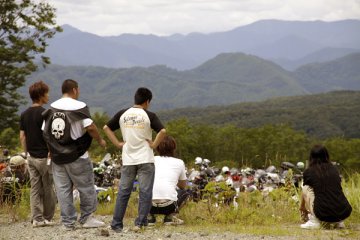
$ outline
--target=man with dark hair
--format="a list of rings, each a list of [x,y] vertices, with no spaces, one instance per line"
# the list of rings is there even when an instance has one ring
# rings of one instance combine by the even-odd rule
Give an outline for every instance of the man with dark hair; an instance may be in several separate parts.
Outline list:
[[[122,156],[123,166],[121,172],[121,176],[114,214],[111,227],[115,232],[121,232],[123,228],[123,220],[136,176],[138,177],[140,191],[139,196],[139,201],[138,216],[135,220],[135,230],[148,225],[147,216],[150,210],[151,206],[155,167],[154,166],[154,158],[153,149],[157,147],[166,134],[166,130],[156,115],[148,110],[152,98],[152,94],[150,90],[146,88],[138,88],[134,96],[135,106],[121,110],[113,116],[113,117],[104,127],[104,131],[112,143],[121,150],[122,147]],[[123,141],[119,141],[114,132],[121,127]],[[152,128],[157,134],[154,141],[152,141]]]
[[[176,144],[175,139],[170,136],[166,136],[156,149],[160,156],[155,156],[155,177],[153,189],[153,195],[152,206],[148,220],[149,225],[155,224],[156,220],[155,214],[165,215],[163,221],[165,225],[176,225],[183,224],[184,221],[176,217],[175,215],[183,205],[190,195],[185,189],[187,180],[185,166],[184,162],[180,159],[174,157],[176,148]]]
[[[77,219],[77,215],[73,200],[73,190],[74,186],[80,193],[80,208],[81,214],[79,220],[80,224],[85,228],[91,228],[100,227],[106,225],[101,221],[96,219],[91,215],[96,211],[97,205],[97,196],[94,185],[93,167],[87,151],[91,144],[92,139],[95,139],[102,147],[106,147],[106,142],[100,136],[96,126],[91,118],[89,110],[85,103],[77,100],[80,93],[79,87],[77,82],[71,79],[68,79],[63,82],[62,89],[62,98],[52,103],[50,108],[43,113],[45,120],[44,129],[43,133],[51,154],[53,175],[58,199],[60,205],[62,222],[66,230],[74,230]]]
[[[20,140],[25,156],[27,156],[31,187],[30,192],[31,220],[34,228],[35,227],[53,224],[52,220],[55,212],[56,198],[53,186],[53,179],[50,164],[47,163],[48,153],[48,149],[42,135],[41,127],[43,122],[42,113],[44,110],[43,105],[47,103],[49,98],[49,87],[42,81],[37,81],[29,87],[29,94],[32,100],[32,105],[20,115]]]

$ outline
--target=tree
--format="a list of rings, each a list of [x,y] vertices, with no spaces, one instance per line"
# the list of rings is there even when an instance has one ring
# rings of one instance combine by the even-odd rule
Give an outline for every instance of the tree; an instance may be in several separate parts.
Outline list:
[[[39,2],[34,0],[1,0],[0,3],[0,132],[9,127],[14,127],[18,126],[17,115],[18,106],[22,103],[23,97],[16,90],[25,85],[25,77],[35,71],[38,63],[45,65],[50,63],[50,59],[44,55],[47,45],[46,41],[54,36],[56,32],[63,31],[60,27],[55,24],[55,9],[47,3],[43,1]]]

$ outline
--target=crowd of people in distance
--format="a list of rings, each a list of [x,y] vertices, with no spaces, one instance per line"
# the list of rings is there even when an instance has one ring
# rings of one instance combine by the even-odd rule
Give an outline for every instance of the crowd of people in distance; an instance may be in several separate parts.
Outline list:
[[[1,191],[7,193],[2,195],[1,203],[10,202],[14,204],[19,197],[21,187],[30,183],[31,224],[35,227],[55,225],[54,218],[56,203],[60,206],[61,224],[64,230],[74,230],[79,224],[84,228],[95,228],[107,226],[94,216],[98,203],[94,182],[93,165],[88,152],[93,139],[104,149],[107,145],[90,115],[89,107],[83,102],[78,100],[80,95],[80,88],[76,80],[66,79],[61,86],[62,97],[50,104],[48,110],[43,107],[48,103],[50,88],[42,81],[38,81],[29,86],[29,94],[33,104],[20,115],[20,142],[25,154],[6,158],[0,163]],[[114,232],[122,232],[124,228],[124,218],[135,180],[139,183],[139,191],[138,212],[132,227],[134,231],[156,224],[160,216],[164,225],[176,225],[185,223],[178,216],[179,211],[189,197],[189,193],[186,189],[188,181],[184,161],[176,157],[176,140],[167,134],[164,126],[156,114],[149,111],[153,93],[147,88],[141,87],[136,90],[134,97],[134,105],[118,111],[102,128],[109,141],[122,152],[121,176],[113,216],[110,227]],[[350,216],[352,209],[342,190],[340,174],[331,162],[327,149],[321,145],[314,145],[309,154],[309,165],[303,173],[303,182],[300,209],[300,213],[304,222],[300,227],[306,229],[317,229],[331,225],[335,228],[345,228],[344,220]],[[80,215],[75,208],[73,192],[74,187],[78,191],[80,204]],[[116,131],[121,131],[122,140],[118,138]],[[158,156],[153,156],[155,150]],[[153,139],[153,132],[157,133]]]

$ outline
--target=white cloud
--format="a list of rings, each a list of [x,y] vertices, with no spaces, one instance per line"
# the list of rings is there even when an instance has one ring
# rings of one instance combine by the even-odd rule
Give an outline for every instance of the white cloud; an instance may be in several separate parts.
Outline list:
[[[335,20],[360,18],[360,0],[313,0],[309,1],[289,0],[131,0],[47,0],[51,4],[57,8],[57,23],[62,24],[69,24],[84,31],[91,32],[100,35],[118,35],[122,33],[137,33],[163,35],[178,33],[202,32],[204,33],[220,31],[224,31],[262,19],[305,20],[314,20],[335,21]]]

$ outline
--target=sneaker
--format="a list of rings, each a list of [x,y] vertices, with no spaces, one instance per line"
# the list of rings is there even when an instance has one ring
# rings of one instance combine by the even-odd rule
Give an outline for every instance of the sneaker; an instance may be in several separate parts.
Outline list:
[[[89,216],[85,223],[81,226],[84,228],[96,228],[105,226],[105,223],[96,219],[93,216]]]
[[[335,223],[334,226],[335,229],[344,229],[345,227],[345,225],[343,221],[342,221]]]
[[[155,215],[151,214],[150,214],[147,220],[148,220],[148,226],[154,226],[156,223],[156,219]]]
[[[320,223],[320,222],[315,216],[311,215],[310,214],[309,219],[306,223],[300,225],[301,228],[306,229],[320,229],[321,224]]]
[[[175,216],[170,214],[171,215],[166,215],[164,218],[164,224],[167,225],[180,225],[184,224],[184,221],[180,219]]]
[[[32,225],[34,228],[37,227],[41,227],[45,226],[45,221],[38,221],[34,219],[32,223]]]
[[[50,226],[57,225],[55,224],[57,223],[52,220],[46,220],[45,218],[44,222],[46,226]]]

